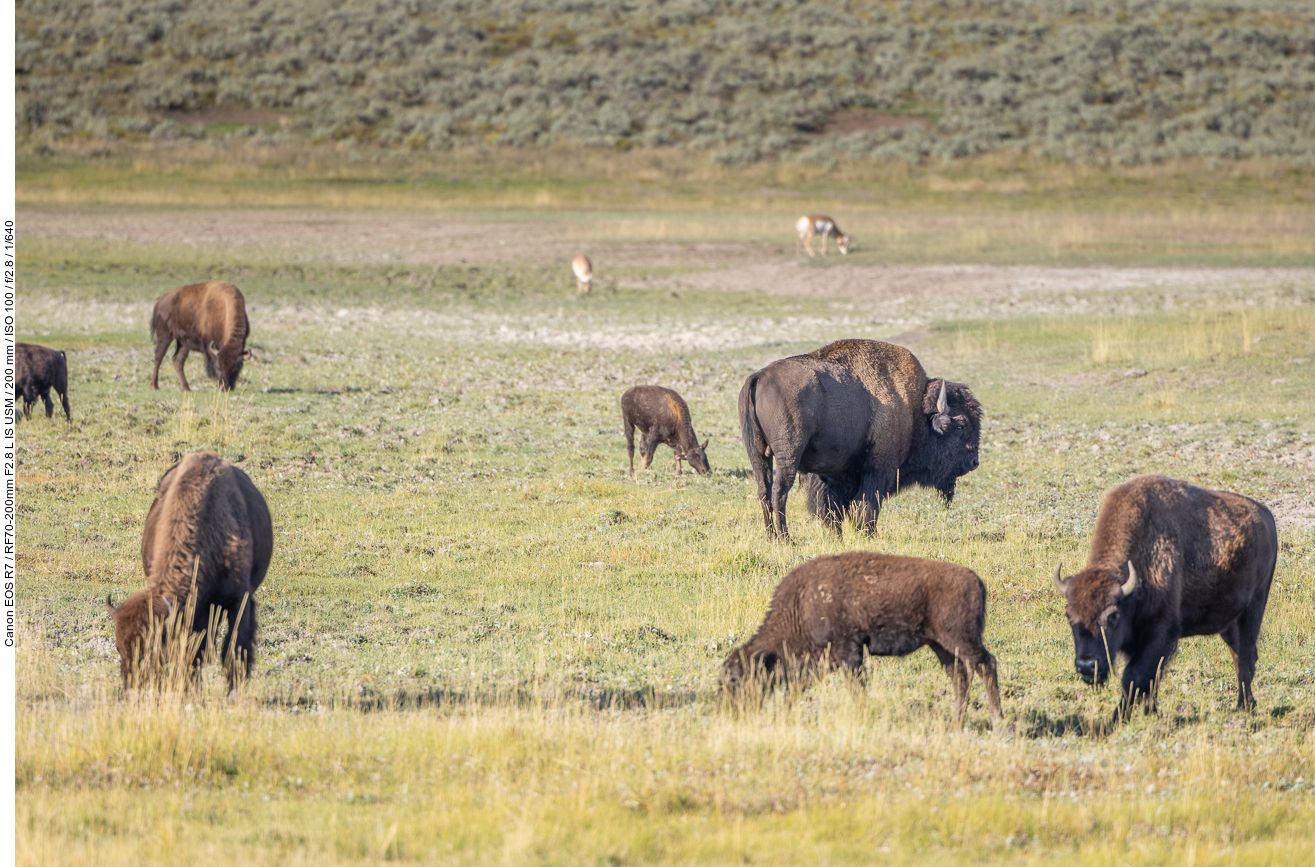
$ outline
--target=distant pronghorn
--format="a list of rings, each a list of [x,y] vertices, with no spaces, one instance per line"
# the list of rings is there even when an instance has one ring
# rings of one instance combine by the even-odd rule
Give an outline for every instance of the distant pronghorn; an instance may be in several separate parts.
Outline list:
[[[578,294],[586,294],[590,292],[593,278],[591,260],[586,256],[582,254],[576,256],[572,262],[572,269],[576,277]]]
[[[821,235],[823,254],[827,254],[827,239],[831,237],[835,238],[837,246],[842,255],[848,253],[849,237],[842,232],[831,217],[823,215],[807,215],[799,218],[796,224],[800,244],[807,252],[810,257],[814,255],[811,246],[811,241],[814,236]]]

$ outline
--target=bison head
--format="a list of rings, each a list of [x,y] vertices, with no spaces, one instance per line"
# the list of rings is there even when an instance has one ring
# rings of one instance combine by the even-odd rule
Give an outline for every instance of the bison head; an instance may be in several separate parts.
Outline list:
[[[751,652],[747,647],[741,647],[734,650],[723,663],[720,679],[722,690],[732,694],[736,694],[745,683],[756,683],[764,689],[771,685],[779,660],[776,654],[766,651]]]
[[[221,390],[234,390],[246,358],[250,357],[250,350],[226,343],[222,348],[212,341],[207,344],[205,355],[207,374],[219,381]]]
[[[126,690],[130,686],[134,670],[140,666],[147,651],[146,645],[150,640],[154,621],[156,631],[172,616],[174,609],[170,601],[145,589],[132,594],[116,607],[108,595],[105,603],[115,625],[115,641],[120,656],[123,685]]]
[[[706,449],[710,438],[706,438],[702,444],[696,443],[693,447],[685,450],[682,456],[699,475],[707,475],[710,471],[710,466],[706,454]]]
[[[1131,608],[1138,581],[1135,569],[1129,560],[1126,580],[1120,569],[1089,568],[1067,579],[1061,579],[1062,564],[1056,568],[1053,581],[1066,600],[1066,613],[1072,629],[1075,647],[1075,668],[1079,676],[1088,684],[1104,685],[1109,676],[1112,658],[1118,654],[1130,637]]]
[[[908,461],[909,472],[906,476],[907,481],[932,487],[941,492],[947,505],[953,501],[957,478],[977,468],[979,464],[978,449],[980,440],[982,408],[966,385],[940,379],[929,381],[924,397],[924,417],[928,430],[918,454],[910,454]]]

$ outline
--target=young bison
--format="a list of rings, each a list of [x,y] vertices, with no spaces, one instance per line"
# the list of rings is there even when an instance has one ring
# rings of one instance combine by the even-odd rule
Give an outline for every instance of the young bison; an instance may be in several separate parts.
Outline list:
[[[685,459],[698,474],[705,475],[711,471],[706,453],[708,438],[700,445],[693,428],[687,403],[674,391],[660,386],[636,386],[625,392],[621,399],[622,412],[630,465],[629,474],[634,477],[634,433],[637,428],[643,435],[641,446],[642,470],[649,467],[658,444],[667,444],[675,453],[677,473],[682,474],[681,461]]]
[[[148,585],[115,606],[107,596],[106,603],[114,620],[124,687],[130,687],[135,663],[140,663],[152,619],[161,622],[185,608],[195,574],[196,595],[192,631],[206,631],[212,606],[226,610],[230,629],[223,645],[230,688],[237,682],[236,663],[242,663],[249,674],[254,656],[254,639],[257,625],[254,593],[264,579],[272,553],[273,536],[271,517],[264,498],[243,471],[211,451],[188,454],[160,478],[155,499],[147,515],[142,542],[142,562]],[[229,647],[235,648],[236,660],[228,656]]]
[[[67,420],[72,421],[68,394],[67,358],[64,352],[33,344],[17,342],[15,346],[15,398],[23,398],[22,417],[30,417],[31,409],[39,397],[44,403],[45,413],[48,418],[53,416],[53,404],[50,394],[52,388],[59,396]],[[15,412],[16,418],[19,412],[16,406]]]
[[[960,565],[908,557],[860,552],[814,558],[791,571],[776,588],[763,624],[748,642],[731,653],[723,665],[721,678],[724,688],[735,692],[747,677],[765,677],[770,684],[797,671],[805,685],[823,668],[843,667],[863,679],[864,646],[872,656],[905,656],[925,645],[930,646],[955,684],[954,726],[962,727],[974,670],[984,679],[992,725],[1002,720],[995,659],[982,644],[985,615],[986,588],[975,573]]]

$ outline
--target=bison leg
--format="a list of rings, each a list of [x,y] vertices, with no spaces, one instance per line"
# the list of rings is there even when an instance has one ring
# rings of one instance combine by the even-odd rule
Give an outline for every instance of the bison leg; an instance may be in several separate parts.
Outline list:
[[[54,405],[50,396],[50,389],[48,386],[40,390],[39,394],[44,406],[47,418],[53,417],[53,413]]]
[[[180,342],[178,345],[173,357],[173,363],[182,391],[187,392],[191,391],[190,387],[186,379],[184,371],[184,364],[190,351]]]
[[[1267,601],[1268,589],[1267,585],[1239,617],[1219,634],[1232,653],[1237,671],[1238,693],[1237,709],[1253,711],[1257,705],[1251,688],[1258,656],[1257,641]]]
[[[629,475],[633,478],[635,473],[634,466],[634,455],[635,451],[634,436],[635,428],[633,422],[628,418],[624,418],[624,424],[625,434],[627,442],[627,449],[629,461]]]
[[[749,448],[748,452],[757,490],[757,494],[763,517],[765,529],[770,539],[774,534],[770,501],[770,491],[773,480],[773,462],[771,457],[758,452],[753,448]]]
[[[1168,659],[1175,653],[1179,632],[1176,628],[1172,632],[1153,640],[1125,666],[1122,678],[1122,694],[1119,708],[1114,716],[1116,720],[1126,718],[1136,703],[1143,702],[1146,714],[1156,712],[1156,689]]]
[[[658,442],[658,432],[656,426],[644,435],[641,445],[641,470],[647,470],[651,463],[655,453]]]
[[[769,535],[774,523],[777,539],[784,541],[788,541],[790,537],[786,518],[786,509],[788,494],[795,480],[798,463],[797,458],[787,463],[783,462],[777,466],[771,486],[771,514],[773,521],[768,524]]]
[[[224,659],[230,690],[236,690],[240,682],[250,675],[254,659],[254,640],[257,629],[257,621],[255,600],[248,596],[244,606],[240,603],[229,610],[230,627],[224,643],[225,654]],[[234,626],[233,620],[241,608],[241,621]],[[228,648],[232,648],[231,655]]]
[[[937,656],[945,671],[952,681],[955,689],[955,704],[953,724],[956,729],[963,729],[969,697],[972,674],[972,668],[969,660],[961,658],[957,652],[953,652],[934,642],[927,643]]]
[[[66,415],[66,420],[71,422],[71,413],[69,401],[67,394],[67,390],[60,393],[61,403],[63,409]]]
[[[159,369],[162,361],[167,352],[171,339],[162,333],[157,339],[157,344],[155,349],[154,364],[152,379],[152,389],[158,390],[159,386],[158,383]]]

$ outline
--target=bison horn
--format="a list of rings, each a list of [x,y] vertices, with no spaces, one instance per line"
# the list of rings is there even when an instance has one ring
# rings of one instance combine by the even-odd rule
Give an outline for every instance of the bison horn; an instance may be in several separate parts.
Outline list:
[[[1132,594],[1136,589],[1138,581],[1136,572],[1130,560],[1128,561],[1129,573],[1129,578],[1121,587],[1122,595],[1126,597]]]
[[[161,597],[168,611],[169,616],[173,616],[175,611],[175,607],[173,601],[166,597]]]
[[[1062,578],[1062,561],[1057,566],[1053,576],[1053,583],[1057,590],[1062,594],[1066,594],[1066,586],[1064,581]]]
[[[214,341],[209,342],[208,350],[211,354],[218,355],[220,349]]]
[[[942,379],[941,386],[937,403],[936,409],[939,414],[947,414],[948,410],[947,392],[946,385],[946,380]]]
[[[112,595],[107,593],[107,597],[105,601],[106,606],[110,614],[115,614],[117,611],[117,609],[112,602]]]

